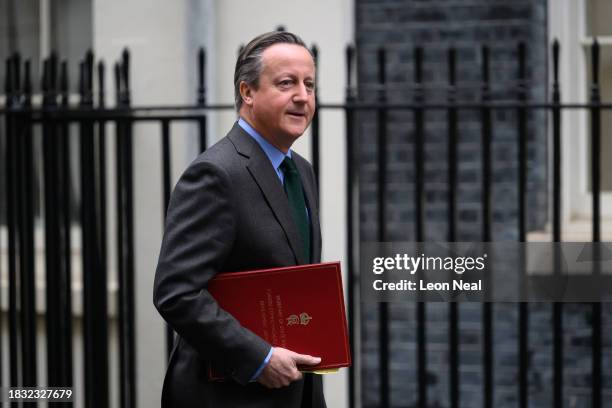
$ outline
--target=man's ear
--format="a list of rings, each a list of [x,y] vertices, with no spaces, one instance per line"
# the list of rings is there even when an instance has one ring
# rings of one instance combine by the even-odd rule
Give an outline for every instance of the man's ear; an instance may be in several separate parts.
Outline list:
[[[252,92],[251,88],[246,82],[242,81],[241,81],[239,87],[240,93],[243,103],[247,105],[247,106],[251,106],[253,101]]]

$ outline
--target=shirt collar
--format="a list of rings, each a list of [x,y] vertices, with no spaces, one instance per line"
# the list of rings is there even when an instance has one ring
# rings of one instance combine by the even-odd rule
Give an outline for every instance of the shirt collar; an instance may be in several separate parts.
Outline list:
[[[247,121],[240,117],[238,121],[239,126],[244,130],[252,137],[256,140],[267,156],[272,164],[276,172],[286,156],[291,158],[292,154],[291,148],[286,155],[274,146],[269,142],[254,129]]]

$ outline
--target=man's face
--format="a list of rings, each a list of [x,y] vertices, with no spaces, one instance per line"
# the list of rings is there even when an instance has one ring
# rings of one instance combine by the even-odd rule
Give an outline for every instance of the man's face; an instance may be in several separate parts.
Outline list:
[[[279,149],[286,152],[297,138],[302,135],[312,120],[315,109],[315,69],[313,60],[308,50],[299,45],[282,43],[271,46],[262,52],[262,70],[260,75],[258,88],[248,87],[244,82],[241,86],[241,93],[243,97],[243,106],[241,112],[254,128]]]

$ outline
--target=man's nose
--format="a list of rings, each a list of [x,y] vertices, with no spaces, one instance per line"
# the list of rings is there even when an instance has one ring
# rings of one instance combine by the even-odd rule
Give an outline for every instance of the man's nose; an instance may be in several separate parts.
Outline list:
[[[309,92],[305,84],[299,84],[297,87],[296,91],[293,98],[295,102],[306,102],[308,98],[308,92]]]

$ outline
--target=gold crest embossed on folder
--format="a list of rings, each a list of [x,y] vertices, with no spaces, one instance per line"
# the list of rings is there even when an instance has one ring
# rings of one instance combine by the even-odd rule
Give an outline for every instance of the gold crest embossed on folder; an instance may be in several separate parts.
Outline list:
[[[291,326],[299,323],[299,319],[297,315],[293,314],[295,315],[290,315],[287,319],[286,317],[287,322],[287,326]]]
[[[308,313],[304,312],[302,312],[299,316],[294,314],[286,318],[287,322],[287,326],[290,326],[298,324],[298,323],[302,325],[308,325],[312,318]]]
[[[304,312],[300,314],[300,324],[303,325],[308,325],[308,324],[312,318],[312,317],[307,314],[309,313]]]

